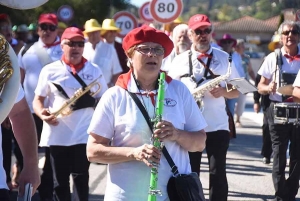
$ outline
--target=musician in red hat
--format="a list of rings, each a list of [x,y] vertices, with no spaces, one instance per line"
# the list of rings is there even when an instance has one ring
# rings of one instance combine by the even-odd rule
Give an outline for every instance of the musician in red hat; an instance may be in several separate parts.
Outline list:
[[[213,80],[218,79],[218,75],[227,77],[230,79],[239,77],[234,66],[230,63],[228,54],[218,49],[211,46],[211,42],[213,30],[213,26],[208,17],[202,14],[196,14],[190,18],[188,23],[189,29],[189,34],[192,44],[190,50],[184,52],[175,57],[169,68],[169,74],[172,78],[180,80],[193,92],[196,88]],[[225,98],[233,98],[237,97],[239,93],[236,89],[229,91],[226,89],[225,82],[221,80],[215,84],[209,84],[207,88],[199,96],[203,96],[199,101],[201,105],[200,107],[203,115],[208,124],[205,130],[207,134],[206,149],[209,165],[209,171],[210,175],[209,196],[210,201],[222,201],[227,200],[228,192],[228,186],[226,174],[226,157],[230,139],[229,130],[228,116],[226,111]],[[189,152],[192,171],[199,174],[202,155],[202,152]],[[229,76],[230,69],[231,71]]]
[[[89,137],[87,148],[87,156],[90,161],[108,164],[108,175],[104,201],[148,200],[151,169],[154,163],[158,164],[158,174],[157,189],[161,191],[162,196],[157,195],[157,201],[169,200],[167,190],[167,183],[172,175],[171,168],[161,151],[152,144],[152,132],[147,123],[147,119],[156,117],[155,110],[159,85],[160,70],[163,58],[169,55],[173,48],[173,43],[165,33],[145,25],[129,32],[123,40],[123,48],[128,58],[128,65],[130,69],[128,73],[120,75],[115,86],[109,89],[104,95],[97,106],[90,125],[88,129]],[[154,137],[161,139],[174,162],[178,167],[180,173],[191,173],[188,151],[202,151],[205,145],[206,136],[203,129],[206,124],[193,99],[186,87],[181,83],[166,76],[164,83],[165,87],[161,88],[165,94],[162,120],[155,125],[157,129],[154,129]],[[144,116],[131,95],[139,101],[147,114]]]
[[[282,94],[277,91],[279,87],[282,87],[288,84],[293,84],[300,65],[300,51],[299,47],[300,35],[300,28],[297,22],[293,21],[284,21],[279,27],[278,32],[282,44],[282,48],[276,50],[267,56],[258,72],[262,76],[258,85],[258,92],[265,95],[268,94],[271,101],[271,103],[267,110],[267,115],[273,151],[273,166],[272,175],[275,192],[275,200],[279,201],[294,200],[297,194],[299,186],[300,172],[299,164],[300,164],[300,148],[299,128],[298,124],[290,121],[293,117],[293,113],[297,113],[298,109],[291,109],[289,103],[285,103],[291,94]],[[290,152],[289,176],[286,180],[285,174],[286,162],[286,154],[289,142],[290,140]],[[286,109],[291,110],[288,116],[281,116],[282,112],[286,113]]]
[[[45,66],[41,71],[33,103],[34,111],[39,118],[43,120],[43,128],[41,136],[40,146],[49,148],[51,159],[51,166],[53,170],[54,190],[54,200],[61,201],[71,201],[70,185],[69,178],[72,174],[76,192],[74,192],[76,199],[82,201],[88,201],[89,191],[88,180],[89,182],[89,163],[86,157],[86,145],[88,137],[86,132],[94,111],[95,106],[102,95],[107,88],[106,82],[100,68],[85,59],[82,55],[85,42],[83,33],[79,28],[73,27],[69,27],[63,32],[61,40],[61,46],[64,53],[61,58],[62,59]],[[94,83],[100,84],[100,88],[92,84]],[[68,108],[62,107],[69,102]],[[87,93],[78,91],[80,88]]]

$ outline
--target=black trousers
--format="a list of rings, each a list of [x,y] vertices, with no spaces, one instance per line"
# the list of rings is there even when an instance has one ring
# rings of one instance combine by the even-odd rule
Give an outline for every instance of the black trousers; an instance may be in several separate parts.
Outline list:
[[[270,158],[272,153],[272,145],[270,133],[269,129],[268,118],[267,111],[268,113],[268,108],[263,111],[263,119],[262,132],[263,142],[261,152],[261,154],[263,157]]]
[[[275,192],[276,200],[285,201],[294,201],[298,191],[299,186],[300,172],[300,127],[292,124],[274,124],[274,103],[271,104],[268,110],[268,120],[271,138],[273,150],[273,166],[272,175]],[[289,140],[291,142],[290,147],[290,155],[289,174],[289,178],[285,179],[286,158],[286,154]]]
[[[54,201],[71,201],[70,186],[69,179],[71,174],[73,178],[74,184],[73,192],[76,200],[84,201],[88,201],[89,193],[89,167],[90,163],[87,159],[86,152],[86,144],[77,144],[79,145],[67,146],[50,146],[51,166],[52,164],[54,183]]]
[[[0,189],[0,200],[3,201],[10,201],[9,191],[6,189]]]
[[[228,193],[228,185],[226,173],[226,157],[230,139],[229,132],[224,130],[221,130],[213,132],[207,132],[206,149],[208,159],[209,167],[209,201],[227,201]],[[192,171],[199,173],[202,154],[201,152],[189,152],[190,160]]]
[[[38,188],[39,194],[41,201],[48,199],[52,199],[53,197],[53,176],[51,164],[50,159],[50,151],[48,147],[44,147],[45,151],[45,162],[41,176],[41,183],[39,187]],[[35,123],[38,136],[38,144],[40,141],[43,124],[43,121],[35,114],[33,114],[33,116]]]

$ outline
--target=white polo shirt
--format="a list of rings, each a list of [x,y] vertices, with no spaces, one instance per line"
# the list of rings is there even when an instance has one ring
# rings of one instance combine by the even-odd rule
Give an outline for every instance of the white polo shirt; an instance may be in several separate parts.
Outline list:
[[[91,120],[94,110],[94,109],[90,107],[88,108],[80,109],[72,112],[70,115],[62,117],[63,116],[58,116],[59,124],[55,126],[47,124],[45,121],[43,124],[43,128],[41,136],[40,146],[49,146],[54,145],[69,146],[77,144],[83,144],[87,143],[88,135],[86,131]],[[45,66],[41,71],[37,87],[35,91],[36,95],[48,98],[50,112],[55,112],[63,105],[66,100],[51,83],[52,82],[60,85],[69,97],[73,96],[76,90],[82,87],[79,82],[75,79],[71,73],[71,68],[60,60]],[[81,79],[88,85],[97,78],[101,86],[101,91],[93,97],[100,98],[107,89],[106,83],[102,75],[101,69],[87,61],[82,70],[78,74]],[[92,92],[96,91],[95,85],[91,90]]]
[[[99,66],[103,73],[105,79],[108,85],[110,83],[113,76],[113,75],[118,74],[123,72],[121,65],[120,65],[118,56],[114,47],[111,45],[101,41],[96,45],[95,51],[93,48],[91,43],[90,42],[86,42],[85,44],[83,56],[88,60],[95,64]]]
[[[23,85],[26,99],[30,109],[32,113],[34,113],[33,109],[32,104],[34,97],[34,91],[37,85],[38,81],[39,75],[43,67],[36,53],[36,50],[33,44],[26,52],[22,57],[21,53],[22,53],[25,46],[21,49],[18,55],[18,59],[20,67],[25,70],[25,76]],[[53,61],[55,61],[60,60],[63,53],[60,44],[57,45],[49,48],[44,47],[45,44],[42,41],[40,37],[39,40],[35,43],[38,43],[39,48],[44,49],[45,49],[47,53]],[[59,40],[58,36],[55,42],[59,41]]]
[[[204,105],[203,115],[208,125],[205,129],[206,132],[210,132],[220,130],[229,130],[228,120],[228,116],[225,109],[225,97],[214,98],[209,91],[205,91],[203,99]],[[191,92],[195,86],[191,79],[186,77],[180,78],[181,75],[189,74],[189,55],[188,55],[190,51],[187,51],[175,57],[169,69],[169,75],[174,79],[181,80],[189,89]],[[227,73],[229,64],[228,58],[228,54],[221,50],[212,47],[205,53],[210,54],[213,52],[213,57],[209,67],[212,72],[216,75],[223,75]],[[194,50],[194,46],[191,47],[192,55],[193,75],[195,76],[196,82],[200,81],[204,75],[205,69],[203,65],[196,59],[200,53]],[[231,73],[229,79],[237,78],[239,75],[236,70],[234,63],[232,61],[231,66]],[[206,65],[207,63],[208,57],[201,59]],[[221,82],[221,86],[225,88],[225,82]],[[205,83],[210,80],[202,81],[201,85]]]
[[[0,128],[0,143],[1,147],[0,152],[0,189],[8,189],[8,187],[6,181],[6,173],[3,166],[3,158],[2,141],[2,131]],[[19,91],[17,97],[15,101],[15,103],[19,102],[24,96],[24,92],[22,87],[21,86],[20,84]]]
[[[93,133],[112,140],[110,146],[125,147],[138,147],[144,144],[151,144],[151,132],[147,123],[144,117],[135,103],[127,91],[119,86],[114,86],[105,93],[97,106],[90,125],[88,129],[88,133]],[[131,161],[108,165],[107,183],[104,201],[147,200],[150,181],[150,168],[140,161]],[[196,104],[187,88],[180,82],[173,80],[168,84],[166,82],[165,91],[164,107],[162,119],[171,122],[176,128],[188,131],[198,131],[206,127],[206,123]],[[174,162],[178,167],[180,173],[191,173],[188,152],[176,143],[172,141],[163,141]],[[166,185],[171,175],[170,167],[163,155],[162,155],[158,172],[158,187],[162,192],[162,196],[157,196],[157,201],[163,201],[167,199]],[[150,98],[145,95],[142,96],[138,94],[137,96],[144,105],[150,117],[154,117],[155,110]],[[140,93],[130,72],[129,79],[126,81],[128,90],[135,93]],[[156,93],[156,91],[151,92]]]
[[[258,72],[260,75],[270,80],[271,83],[274,79],[275,75],[276,74],[276,79],[275,77],[276,82],[279,83],[279,73],[280,71],[277,71],[276,68],[276,56],[275,52],[271,52],[265,59],[263,63]],[[283,63],[281,68],[281,73],[282,72],[297,74],[300,68],[300,61],[294,60],[290,62],[287,58],[282,55],[286,54],[284,48],[281,48],[282,57],[282,61]],[[275,101],[282,102],[282,94],[280,93],[276,90],[276,94],[270,94],[269,97],[272,101]],[[298,54],[300,54],[300,48],[298,48]],[[280,84],[277,84],[277,90],[279,86],[279,85]],[[275,72],[275,71],[276,69],[276,73]]]

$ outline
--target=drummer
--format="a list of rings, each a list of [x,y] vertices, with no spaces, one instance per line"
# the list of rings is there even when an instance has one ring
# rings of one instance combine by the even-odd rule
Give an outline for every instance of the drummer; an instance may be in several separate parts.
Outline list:
[[[295,102],[300,103],[300,72],[299,70],[296,78],[293,84],[293,88],[294,86],[292,93],[294,103]]]
[[[279,87],[282,87],[281,83],[289,84],[293,84],[294,80],[288,80],[287,77],[294,77],[298,72],[300,64],[300,49],[298,45],[300,37],[300,28],[295,21],[284,21],[280,26],[278,31],[280,36],[280,40],[283,46],[279,51],[272,52],[267,56],[258,72],[261,76],[258,88],[259,93],[264,94],[268,94],[271,101],[270,107],[268,109],[267,113],[270,132],[273,150],[273,168],[272,175],[275,192],[275,200],[295,200],[299,188],[300,168],[299,169],[300,161],[300,148],[299,127],[287,122],[283,124],[278,124],[274,123],[274,105],[281,102],[285,102],[286,97],[281,94],[277,91]],[[286,155],[289,139],[290,141],[290,151],[289,178],[285,180]],[[276,62],[278,57],[280,61]],[[298,136],[296,139],[296,135],[298,131]],[[299,81],[297,86],[300,86]]]

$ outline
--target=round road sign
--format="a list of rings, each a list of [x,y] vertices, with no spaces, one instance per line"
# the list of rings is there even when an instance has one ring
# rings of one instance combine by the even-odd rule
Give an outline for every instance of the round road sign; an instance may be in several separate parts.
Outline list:
[[[180,16],[183,8],[183,5],[182,0],[152,0],[150,4],[150,12],[154,20],[161,23],[170,23]]]
[[[67,22],[71,20],[72,20],[74,12],[71,6],[67,5],[63,5],[58,9],[57,14],[58,16],[61,21]]]
[[[150,12],[150,2],[148,2],[144,3],[140,8],[139,11],[139,15],[141,19],[147,22],[153,22],[153,20],[152,16]]]
[[[118,36],[122,38],[126,36],[125,35],[133,29],[137,27],[138,25],[138,23],[136,17],[132,14],[126,11],[119,11],[121,12],[117,12],[113,17],[114,21],[115,19],[116,26],[120,28],[121,30],[122,31],[118,33]]]

